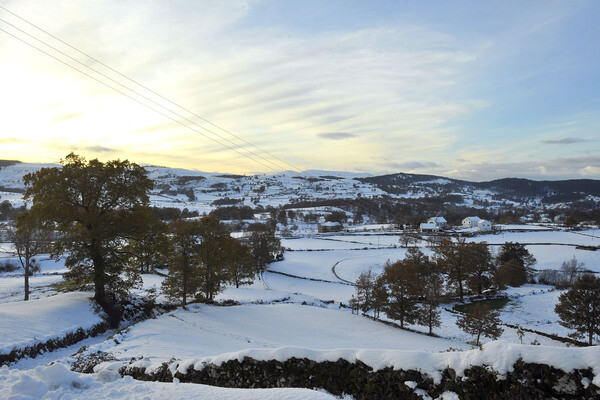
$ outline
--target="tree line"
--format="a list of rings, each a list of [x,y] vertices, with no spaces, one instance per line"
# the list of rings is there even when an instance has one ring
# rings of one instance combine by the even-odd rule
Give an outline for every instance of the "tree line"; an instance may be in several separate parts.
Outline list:
[[[531,267],[536,261],[523,244],[508,242],[502,245],[497,256],[493,257],[486,243],[466,242],[463,238],[455,241],[445,238],[432,246],[433,256],[429,257],[417,247],[408,248],[405,258],[394,262],[387,261],[380,276],[370,270],[361,273],[355,283],[356,292],[349,304],[354,310],[366,313],[372,311],[377,318],[382,310],[390,318],[398,321],[401,328],[408,324],[417,324],[427,327],[429,334],[433,334],[433,329],[441,325],[439,305],[457,299],[463,302],[466,295],[480,295],[509,286],[519,286],[534,278]],[[583,265],[574,258],[563,263],[559,272],[562,284],[570,289],[560,295],[554,310],[560,319],[559,324],[575,331],[569,335],[574,338],[588,337],[588,344],[592,345],[594,335],[600,335],[600,278],[584,273]],[[476,302],[470,310],[457,318],[457,326],[475,337],[475,344],[479,345],[480,337],[498,338],[502,332],[498,311],[491,310],[486,303]]]
[[[74,289],[92,289],[96,301],[116,324],[122,313],[119,304],[128,297],[131,290],[141,286],[141,274],[157,267],[168,267],[168,275],[163,284],[163,291],[168,297],[185,305],[190,301],[211,302],[227,283],[238,285],[247,283],[271,261],[280,250],[279,241],[267,226],[254,230],[245,243],[233,238],[222,223],[214,216],[210,215],[195,219],[180,218],[168,224],[156,218],[157,210],[150,207],[148,194],[153,185],[144,168],[128,161],[115,160],[104,163],[95,159],[89,161],[71,152],[62,162],[62,168],[45,168],[24,176],[26,188],[24,199],[32,206],[20,215],[11,231],[17,252],[25,270],[25,301],[29,293],[27,280],[33,263],[33,257],[46,249],[55,260],[66,256],[65,266],[69,269],[64,275],[67,287]]]

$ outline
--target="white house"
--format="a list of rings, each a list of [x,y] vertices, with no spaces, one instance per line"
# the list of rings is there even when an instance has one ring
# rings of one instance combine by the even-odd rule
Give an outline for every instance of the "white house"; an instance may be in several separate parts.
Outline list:
[[[490,221],[486,220],[481,220],[477,222],[477,225],[478,231],[484,232],[491,231],[492,229],[492,224]]]
[[[479,221],[481,221],[480,217],[472,216],[471,217],[467,217],[462,220],[462,226],[465,228],[476,228]]]
[[[420,226],[420,232],[436,232],[440,230],[440,229],[436,224],[432,223],[421,223]]]
[[[447,220],[443,217],[438,217],[432,217],[427,220],[427,223],[434,224],[441,229],[443,229],[445,228],[447,224]]]

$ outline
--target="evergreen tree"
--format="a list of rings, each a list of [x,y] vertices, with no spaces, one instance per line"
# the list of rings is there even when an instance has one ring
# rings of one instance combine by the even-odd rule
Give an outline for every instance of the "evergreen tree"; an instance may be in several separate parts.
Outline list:
[[[554,310],[560,319],[559,323],[567,328],[576,330],[570,336],[577,338],[581,338],[587,336],[589,345],[593,345],[593,335],[600,335],[600,278],[594,276],[590,274],[585,274],[576,280],[571,289],[559,296],[559,301]]]
[[[488,305],[479,303],[476,303],[471,309],[471,310],[458,318],[456,323],[459,328],[468,333],[476,337],[476,341],[475,345],[479,347],[480,337],[483,336],[493,339],[497,339],[502,334],[503,330],[500,326],[499,312],[494,310],[490,310]]]

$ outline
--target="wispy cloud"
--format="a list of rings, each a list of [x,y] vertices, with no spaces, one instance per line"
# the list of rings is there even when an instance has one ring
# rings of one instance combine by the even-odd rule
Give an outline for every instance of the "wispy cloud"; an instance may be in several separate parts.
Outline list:
[[[542,143],[547,144],[572,144],[585,142],[589,142],[591,140],[580,138],[561,138],[563,139],[558,139],[542,140]]]
[[[9,138],[0,138],[0,144],[13,144],[26,143],[26,141],[21,139],[12,137],[7,137]]]
[[[75,112],[73,113],[65,114],[58,116],[54,117],[49,121],[54,122],[58,122],[73,119],[81,116],[85,113],[81,112]]]
[[[487,162],[470,164],[462,168],[458,168],[445,173],[451,176],[458,178],[478,180],[489,180],[510,177],[520,177],[534,179],[566,179],[581,176],[600,178],[600,157],[587,155],[576,157],[564,157],[540,160],[509,162]]]
[[[358,137],[358,135],[350,133],[342,132],[328,132],[326,133],[318,133],[317,136],[324,139],[339,140]]]
[[[92,152],[100,153],[113,152],[117,152],[118,150],[119,149],[95,145],[91,145],[93,146],[86,146],[81,149]]]
[[[384,167],[400,170],[421,170],[439,168],[443,167],[439,164],[434,162],[429,162],[425,161],[425,162],[418,161],[398,162],[388,161],[383,164]]]

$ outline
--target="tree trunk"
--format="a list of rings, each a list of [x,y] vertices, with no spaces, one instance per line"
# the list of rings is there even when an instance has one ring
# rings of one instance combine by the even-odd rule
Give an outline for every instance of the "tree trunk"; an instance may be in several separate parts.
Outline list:
[[[29,299],[29,279],[30,269],[29,260],[26,260],[26,264],[24,276],[24,301],[28,301]]]
[[[432,331],[433,325],[432,327],[433,319],[433,312],[430,305],[429,314],[429,331],[429,335],[433,334],[432,333]]]
[[[210,280],[211,273],[211,269],[210,265],[206,265],[205,282],[205,299],[206,303],[212,303],[212,292],[210,288],[211,285]]]
[[[94,275],[93,279],[94,283],[94,298],[99,305],[104,309],[107,305],[107,301],[105,287],[105,283],[104,264],[103,259],[99,251],[95,247],[92,252],[91,256],[94,268]]]
[[[187,284],[188,278],[187,261],[183,261],[187,263],[184,267],[183,272],[182,293],[182,306],[185,308],[187,304],[187,289],[188,291]]]

